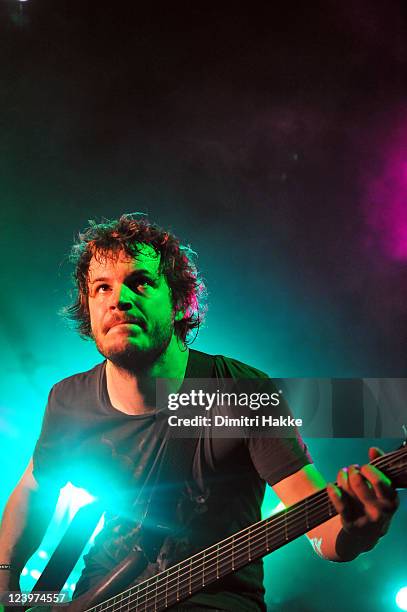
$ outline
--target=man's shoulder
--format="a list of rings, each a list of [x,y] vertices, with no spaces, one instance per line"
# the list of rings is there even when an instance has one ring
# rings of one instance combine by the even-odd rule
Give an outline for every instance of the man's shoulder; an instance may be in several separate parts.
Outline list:
[[[214,361],[215,372],[218,378],[234,378],[241,379],[248,378],[246,379],[255,378],[270,378],[266,373],[255,367],[234,358],[220,354],[210,355],[204,353],[204,355],[211,357]]]
[[[221,375],[225,377],[230,376],[233,378],[268,378],[268,375],[264,372],[253,366],[236,359],[222,355],[215,355],[215,367],[218,367],[221,372]]]
[[[86,371],[74,374],[64,378],[53,385],[52,392],[57,393],[75,392],[76,389],[80,392],[84,392],[87,388],[92,387],[96,384],[100,378],[104,366],[104,362],[101,362],[90,369]]]

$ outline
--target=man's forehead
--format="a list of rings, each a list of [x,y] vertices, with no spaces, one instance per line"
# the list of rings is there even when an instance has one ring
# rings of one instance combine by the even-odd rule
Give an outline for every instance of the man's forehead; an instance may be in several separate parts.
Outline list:
[[[152,273],[157,273],[160,265],[160,254],[156,252],[154,248],[147,244],[137,244],[137,252],[132,256],[127,253],[123,250],[116,252],[111,251],[95,253],[92,257],[89,266],[88,277],[91,280],[101,273],[120,268],[128,268],[132,270],[136,270],[141,269],[146,270]]]

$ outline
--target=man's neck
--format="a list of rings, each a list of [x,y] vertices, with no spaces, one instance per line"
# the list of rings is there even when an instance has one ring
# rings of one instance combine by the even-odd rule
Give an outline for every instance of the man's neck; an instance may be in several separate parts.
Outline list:
[[[180,348],[179,343],[174,335],[165,352],[148,368],[140,372],[134,372],[120,367],[108,359],[106,365],[106,377],[108,394],[113,407],[126,414],[146,414],[156,409],[155,400],[157,378],[172,379],[170,392],[177,392],[185,376],[188,361],[189,349]]]

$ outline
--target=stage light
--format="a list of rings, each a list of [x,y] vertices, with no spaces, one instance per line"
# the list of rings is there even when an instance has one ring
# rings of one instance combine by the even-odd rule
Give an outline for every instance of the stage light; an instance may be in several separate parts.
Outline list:
[[[284,503],[280,502],[277,506],[274,507],[270,514],[273,515],[285,509],[285,507]]]
[[[407,611],[407,586],[401,588],[398,592],[396,596],[396,603],[398,607],[402,610],[403,610]]]
[[[89,541],[90,544],[94,544],[93,543],[96,537],[100,532],[104,526],[104,514],[103,514],[100,519]]]
[[[57,516],[63,516],[67,511],[70,521],[74,517],[77,511],[83,506],[95,501],[95,498],[84,489],[73,486],[71,483],[68,483],[61,491],[56,510]]]
[[[42,559],[48,559],[49,556],[47,552],[43,550],[41,550],[38,552],[38,556]]]
[[[40,577],[41,573],[41,572],[35,569],[31,571],[30,572],[31,577],[35,579],[36,580]]]

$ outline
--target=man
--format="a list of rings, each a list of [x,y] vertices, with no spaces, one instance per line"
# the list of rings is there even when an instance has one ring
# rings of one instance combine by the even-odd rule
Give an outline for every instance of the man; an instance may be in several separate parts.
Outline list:
[[[157,538],[156,525],[163,523],[172,545],[169,562],[189,555],[259,520],[265,481],[269,482],[286,507],[324,487],[326,483],[312,462],[300,437],[281,439],[263,437],[225,440],[204,436],[196,440],[173,442],[166,420],[155,404],[155,386],[157,377],[179,381],[176,391],[187,378],[263,378],[264,373],[230,358],[206,355],[188,348],[188,335],[200,325],[199,301],[204,290],[189,253],[173,235],[141,218],[126,214],[116,221],[90,226],[73,250],[78,300],[66,311],[78,323],[80,334],[92,338],[105,361],[91,370],[61,381],[51,389],[41,435],[29,465],[6,506],[0,534],[0,561],[7,569],[0,571],[0,590],[17,588],[19,572],[41,541],[61,487],[69,480],[103,498],[105,489],[114,489],[115,507],[106,499],[106,524],[89,555],[75,595],[79,595],[98,583],[130,550],[140,533],[136,528],[141,520]],[[307,533],[319,555],[334,561],[346,561],[371,548],[386,531],[399,500],[388,479],[372,465],[341,470],[338,475],[339,488],[329,484],[329,498],[340,515]],[[265,610],[261,562],[257,561],[203,589],[178,608],[236,610]],[[370,449],[371,460],[381,453],[378,449]]]

